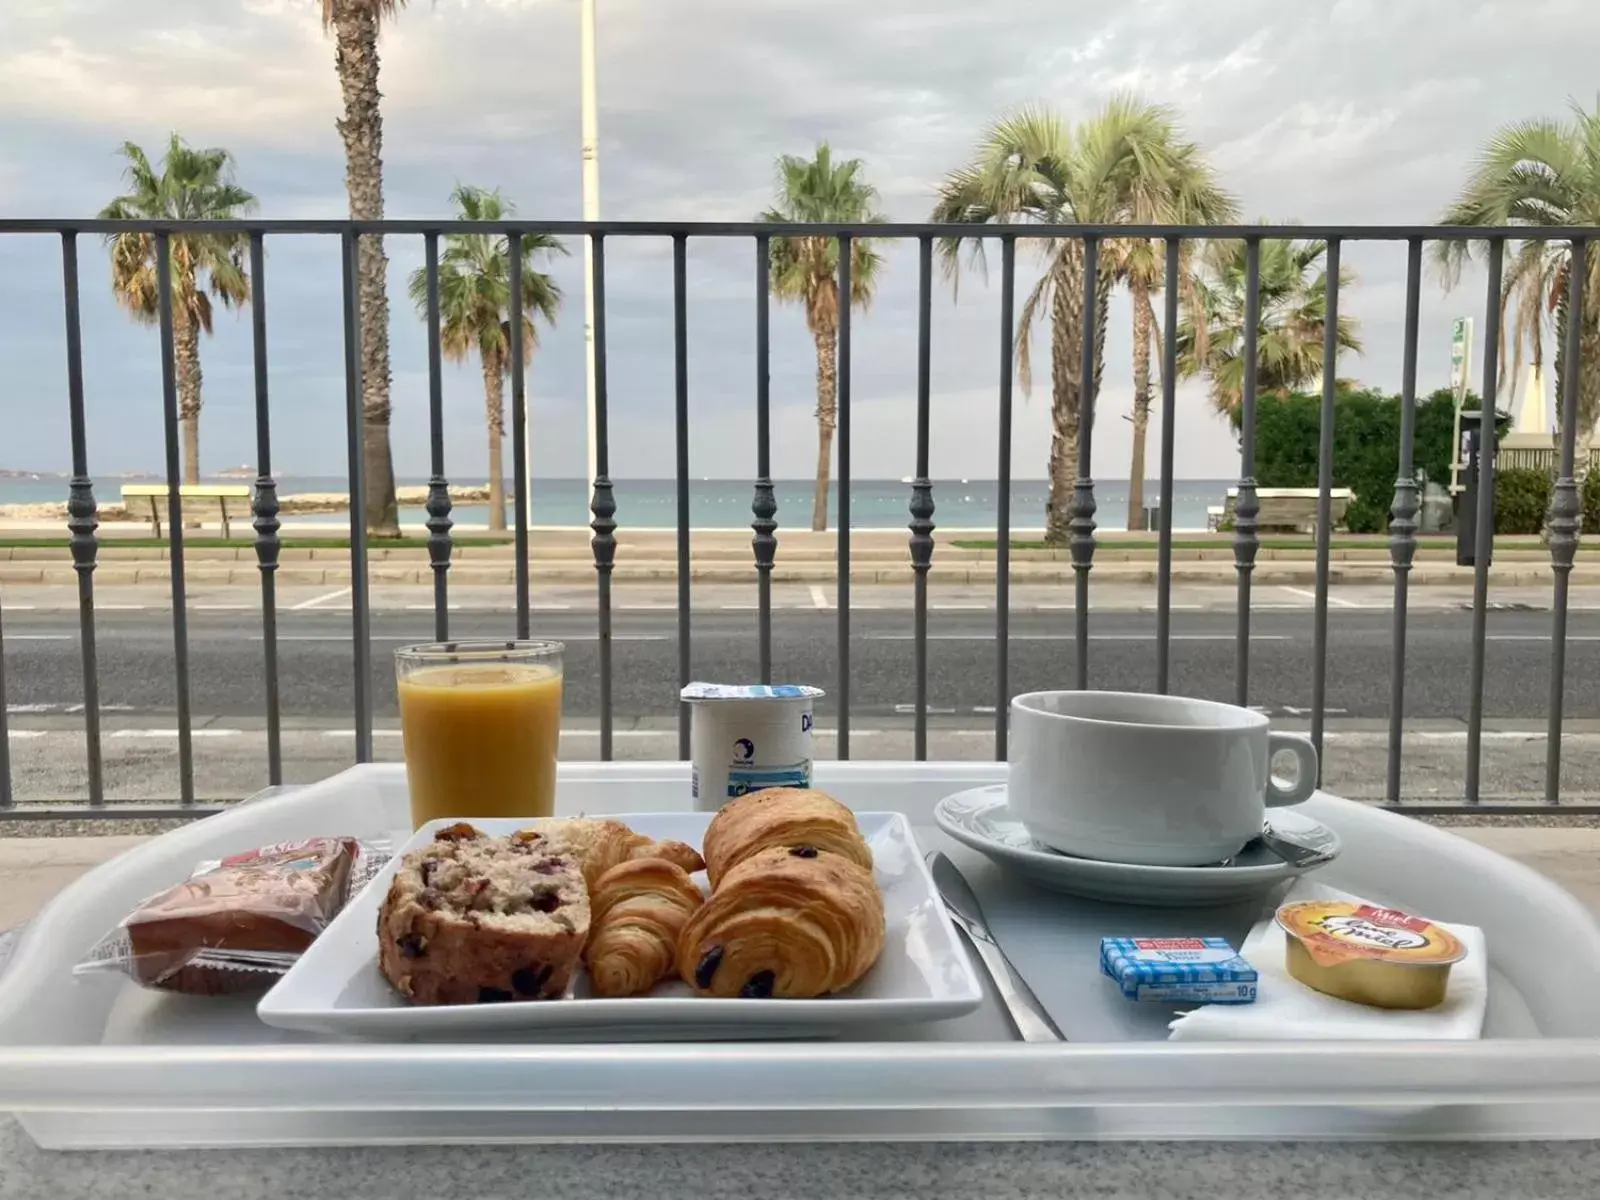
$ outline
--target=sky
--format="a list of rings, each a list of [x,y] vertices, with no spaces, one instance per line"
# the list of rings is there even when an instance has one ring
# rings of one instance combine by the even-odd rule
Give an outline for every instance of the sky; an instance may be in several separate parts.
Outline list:
[[[1483,142],[1505,121],[1563,113],[1572,96],[1593,103],[1600,9],[1589,0],[1341,0],[1337,3],[1015,0],[960,6],[925,0],[598,0],[602,215],[613,218],[747,220],[771,202],[775,157],[829,141],[838,155],[860,157],[890,219],[925,219],[941,174],[964,163],[988,123],[1025,102],[1047,102],[1072,121],[1088,117],[1118,91],[1173,105],[1249,218],[1350,222],[1430,222],[1452,200]],[[193,144],[226,146],[266,218],[337,217],[347,213],[332,45],[320,29],[317,0],[57,0],[0,5],[0,214],[33,217],[92,215],[121,190],[119,146],[128,139],[155,150],[176,130]],[[456,182],[501,188],[529,218],[580,217],[577,0],[411,0],[381,39],[387,208],[391,217],[441,217]],[[333,238],[269,239],[266,275],[275,465],[289,474],[343,474],[345,457],[339,270]],[[749,243],[701,240],[688,247],[690,473],[717,479],[755,473],[753,250]],[[60,469],[69,463],[59,239],[0,235],[0,468]],[[671,256],[668,242],[611,240],[607,246],[613,475],[624,480],[671,476],[673,393]],[[103,244],[87,238],[80,248],[90,471],[158,469],[163,461],[158,340],[114,306]],[[958,299],[940,279],[932,315],[932,475],[994,477],[1000,328],[996,278],[964,275]],[[895,478],[913,473],[917,271],[914,244],[889,251],[876,301],[854,326],[854,475]],[[569,298],[528,370],[536,472],[580,477],[585,458],[581,256],[576,245],[549,268]],[[227,313],[203,346],[202,456],[207,470],[255,461],[249,314]],[[1341,360],[1340,375],[1399,390],[1405,247],[1360,243],[1344,253],[1359,278],[1342,303],[1359,321],[1365,352]],[[421,239],[390,240],[395,461],[399,476],[427,474],[426,338],[404,286],[421,261]],[[777,477],[806,478],[815,463],[813,350],[798,310],[772,308],[773,468]],[[1130,440],[1129,311],[1114,303],[1094,447],[1096,477],[1126,478]],[[1175,471],[1181,478],[1237,475],[1236,442],[1196,382],[1179,388]],[[1423,285],[1419,391],[1447,383],[1451,318],[1484,315],[1483,275],[1470,271],[1450,294],[1431,273]],[[445,375],[447,473],[480,478],[487,458],[481,376],[471,363]],[[1016,405],[1016,474],[1043,476],[1049,438],[1047,383]],[[1019,293],[1037,277],[1037,261],[1019,255]]]

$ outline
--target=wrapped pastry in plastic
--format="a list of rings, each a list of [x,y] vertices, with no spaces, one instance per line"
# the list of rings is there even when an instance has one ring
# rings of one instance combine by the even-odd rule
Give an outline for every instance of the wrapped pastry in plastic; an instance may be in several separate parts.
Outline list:
[[[121,971],[147,987],[192,994],[211,995],[264,990],[287,970],[387,858],[380,850],[350,838],[323,837],[258,848],[199,865],[189,878],[145,900],[91,951],[77,973]]]

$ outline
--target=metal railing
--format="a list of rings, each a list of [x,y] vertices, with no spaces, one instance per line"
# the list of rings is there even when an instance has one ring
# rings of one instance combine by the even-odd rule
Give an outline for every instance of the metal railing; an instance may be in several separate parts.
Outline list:
[[[454,232],[505,234],[509,242],[510,295],[521,297],[521,239],[536,234],[590,238],[594,254],[597,467],[590,507],[597,594],[600,756],[614,753],[612,583],[617,523],[609,465],[605,249],[610,238],[670,238],[673,268],[678,682],[689,683],[691,632],[686,249],[691,238],[747,239],[753,250],[757,444],[751,520],[759,677],[770,682],[772,666],[772,580],[777,544],[770,446],[768,250],[774,236],[831,237],[839,243],[839,293],[851,295],[851,245],[856,238],[912,240],[919,250],[915,476],[908,487],[909,553],[913,569],[914,753],[925,759],[928,733],[928,587],[936,503],[929,471],[931,297],[935,239],[957,237],[1000,242],[996,587],[995,756],[1005,758],[1007,734],[1015,275],[1018,240],[1077,239],[1084,245],[1080,435],[1069,527],[1075,590],[1075,686],[1090,685],[1090,584],[1096,546],[1094,481],[1091,476],[1098,259],[1103,242],[1137,237],[1163,241],[1166,261],[1162,364],[1155,689],[1169,689],[1173,566],[1173,479],[1180,244],[1187,239],[1239,239],[1246,247],[1246,312],[1238,490],[1232,539],[1237,593],[1235,700],[1250,701],[1251,587],[1259,540],[1255,453],[1261,243],[1289,238],[1327,241],[1310,736],[1322,750],[1326,715],[1332,461],[1341,247],[1355,241],[1405,242],[1407,250],[1402,418],[1389,536],[1394,602],[1386,803],[1400,805],[1409,572],[1417,549],[1418,488],[1413,468],[1419,302],[1425,242],[1472,239],[1488,246],[1482,395],[1497,393],[1501,279],[1506,241],[1534,240],[1570,244],[1570,310],[1581,313],[1587,248],[1600,227],[1525,229],[1422,226],[1235,226],[832,224],[524,221],[235,221],[206,223],[0,218],[0,235],[52,235],[61,239],[72,464],[67,523],[78,588],[90,813],[152,812],[105,805],[95,633],[94,573],[99,546],[97,508],[87,463],[79,289],[79,236],[153,234],[159,270],[158,317],[169,510],[170,570],[180,798],[172,813],[199,813],[195,795],[170,261],[172,236],[199,230],[247,236],[253,282],[252,327],[258,476],[253,507],[262,604],[268,775],[275,785],[283,778],[275,588],[280,526],[271,451],[265,238],[327,235],[341,238],[356,758],[372,759],[371,644],[364,503],[363,421],[357,250],[361,235],[421,236],[425,251],[431,473],[426,504],[435,637],[449,637],[450,497],[444,472],[439,295],[439,238]],[[1559,804],[1569,578],[1578,541],[1580,506],[1575,470],[1580,320],[1568,323],[1558,459],[1548,538],[1554,582],[1545,803]],[[1461,805],[1404,805],[1413,813],[1477,806],[1480,796],[1492,485],[1478,493],[1465,787]],[[848,518],[837,532],[837,754],[849,758],[851,722],[851,538]],[[838,311],[837,478],[840,497],[848,498],[851,478],[851,305]],[[530,618],[526,457],[515,456],[516,635],[528,637]],[[520,448],[528,419],[521,321],[511,320],[510,368],[513,437]],[[0,654],[0,807],[25,816],[12,804],[3,658]],[[679,705],[679,751],[688,756],[687,710]],[[1492,464],[1495,432],[1488,423],[1483,457]]]

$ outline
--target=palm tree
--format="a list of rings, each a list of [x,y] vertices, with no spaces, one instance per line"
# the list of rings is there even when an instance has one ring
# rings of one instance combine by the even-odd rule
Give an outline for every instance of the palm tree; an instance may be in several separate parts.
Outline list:
[[[201,333],[209,335],[213,328],[213,296],[227,308],[247,303],[251,290],[245,264],[247,240],[238,234],[174,234],[170,240],[173,345],[179,413],[184,433],[184,482],[199,482],[199,419],[202,406],[202,376],[199,347]],[[112,200],[100,213],[102,218],[200,221],[236,218],[255,209],[256,198],[234,182],[232,154],[221,148],[193,149],[173,132],[158,170],[141,147],[130,141],[122,146],[128,192]],[[158,276],[155,237],[147,233],[122,233],[109,236],[113,289],[119,302],[143,324],[158,322]]]
[[[333,33],[336,45],[336,67],[343,99],[343,116],[336,124],[345,145],[347,189],[352,220],[378,220],[383,218],[382,169],[382,129],[377,42],[380,21],[397,13],[406,0],[322,0],[323,27]],[[399,531],[389,427],[391,418],[388,331],[387,259],[381,236],[364,236],[359,240],[358,267],[361,330],[364,434],[365,522],[373,536],[398,536]]]
[[[1047,107],[1026,106],[987,129],[968,165],[949,173],[941,185],[931,219],[938,222],[1079,224],[1128,222],[1150,207],[1163,186],[1184,177],[1222,212],[1228,202],[1216,188],[1194,148],[1180,139],[1170,110],[1119,95],[1091,120],[1073,128]],[[1049,462],[1050,487],[1045,519],[1046,541],[1059,544],[1067,538],[1080,428],[1085,248],[1081,240],[1065,239],[1042,244],[1045,271],[1024,303],[1015,342],[1019,379],[1025,390],[1031,386],[1031,335],[1035,321],[1048,310],[1051,324],[1052,435]],[[1096,286],[1093,392],[1097,395],[1103,373],[1103,351],[1111,286],[1138,261],[1123,243],[1108,243],[1103,249]],[[940,252],[952,281],[957,281],[963,238],[941,238]],[[983,241],[973,240],[969,256],[977,266],[984,263]],[[1148,414],[1148,381],[1144,412]]]
[[[1547,226],[1600,224],[1600,106],[1592,114],[1573,101],[1571,120],[1538,119],[1513,123],[1500,129],[1485,146],[1459,197],[1440,218],[1445,224]],[[1568,245],[1528,241],[1513,246],[1502,277],[1502,366],[1506,361],[1504,341],[1508,329],[1514,341],[1510,374],[1502,370],[1500,385],[1515,387],[1525,349],[1536,366],[1542,365],[1546,319],[1553,312],[1556,337],[1555,370],[1557,398],[1561,397],[1566,370],[1566,329],[1570,319],[1567,285],[1571,254]],[[1579,432],[1592,430],[1600,416],[1600,253],[1589,252],[1580,338]],[[1437,249],[1447,283],[1454,284],[1467,257],[1485,247],[1441,242]]]
[[[1284,393],[1308,386],[1321,376],[1325,333],[1325,241],[1264,238],[1260,245],[1259,321],[1257,336],[1257,391]],[[1192,281],[1193,302],[1179,323],[1178,346],[1179,371],[1185,378],[1203,372],[1209,376],[1211,400],[1217,411],[1237,421],[1243,396],[1245,366],[1243,356],[1247,280],[1246,243],[1231,239],[1209,242],[1202,252],[1202,276]],[[1340,349],[1362,352],[1356,318],[1340,315],[1336,336]],[[1340,287],[1348,287],[1357,277],[1347,268],[1340,270]]]
[[[1126,158],[1127,209],[1124,219],[1134,224],[1221,224],[1237,220],[1235,200],[1220,185],[1198,146],[1186,140],[1177,126],[1175,114],[1164,105],[1146,108],[1132,127],[1138,138]],[[1159,326],[1155,319],[1152,298],[1164,284],[1165,252],[1162,243],[1146,239],[1124,239],[1108,244],[1106,252],[1117,281],[1128,286],[1132,302],[1133,360],[1132,440],[1127,530],[1142,529],[1147,437],[1151,403],[1151,350],[1159,351]],[[1180,242],[1179,279],[1190,278],[1194,243]]]
[[[836,357],[840,299],[838,292],[839,248],[835,238],[819,236],[774,238],[770,247],[769,287],[776,298],[800,304],[816,347],[818,450],[812,528],[818,532],[827,529],[829,479],[837,411]],[[833,160],[828,143],[821,142],[811,159],[786,155],[777,159],[776,206],[759,215],[761,221],[863,223],[883,220],[877,209],[877,190],[864,180],[861,159]],[[852,240],[850,304],[864,309],[870,304],[883,261],[867,238]],[[841,522],[849,520],[849,498],[841,495]]]
[[[505,434],[503,386],[511,365],[511,318],[510,257],[508,240],[504,235],[447,233],[439,264],[439,297],[442,351],[453,361],[463,361],[476,350],[482,367],[489,441],[490,530],[505,530],[505,492],[501,445]],[[539,342],[533,316],[537,313],[553,326],[562,297],[558,285],[535,267],[538,257],[567,252],[561,242],[545,234],[523,234],[520,246],[524,361],[530,360]],[[459,184],[450,195],[462,221],[499,221],[513,213],[515,207],[498,192]],[[425,321],[427,317],[427,276],[425,267],[411,274],[409,295]]]

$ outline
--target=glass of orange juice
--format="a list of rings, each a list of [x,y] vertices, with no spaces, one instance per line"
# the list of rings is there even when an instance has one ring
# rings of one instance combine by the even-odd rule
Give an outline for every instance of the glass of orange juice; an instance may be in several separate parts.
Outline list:
[[[562,699],[564,645],[549,641],[462,641],[406,646],[395,652],[404,751],[414,827],[439,818],[538,817],[553,813]]]

